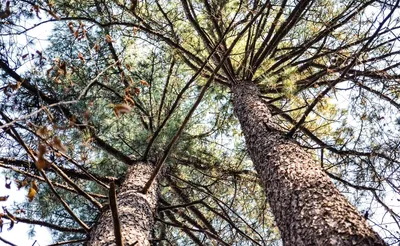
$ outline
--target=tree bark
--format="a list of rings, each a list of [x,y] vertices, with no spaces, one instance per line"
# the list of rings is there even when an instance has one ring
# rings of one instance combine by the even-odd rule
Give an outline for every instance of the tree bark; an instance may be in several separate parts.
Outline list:
[[[141,191],[153,172],[154,168],[152,164],[141,163],[128,168],[126,177],[124,181],[121,185],[117,197],[118,211],[121,224],[122,239],[125,246],[133,245],[138,246],[146,246],[150,245],[150,238],[154,223],[154,215],[157,203],[157,189],[158,183],[156,178],[146,195],[141,193]],[[88,245],[101,246],[115,245],[114,229],[111,211],[109,209],[101,215],[98,223],[92,231]]]
[[[246,82],[232,86],[234,111],[240,122],[245,138],[248,151],[262,182],[268,200],[281,234],[284,245],[333,245],[337,246],[346,245],[386,245],[376,232],[368,225],[366,221],[338,190],[309,153],[294,141],[286,137],[273,120],[271,113],[266,104],[259,98],[259,90],[254,84]]]

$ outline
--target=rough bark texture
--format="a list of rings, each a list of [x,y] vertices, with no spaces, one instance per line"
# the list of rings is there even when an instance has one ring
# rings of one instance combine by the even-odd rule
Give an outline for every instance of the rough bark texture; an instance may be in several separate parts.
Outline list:
[[[125,245],[146,246],[150,245],[149,239],[150,239],[154,223],[154,214],[157,202],[157,180],[154,181],[147,195],[145,195],[140,192],[145,184],[149,179],[154,168],[151,164],[142,163],[129,167],[125,181],[121,185],[117,196],[118,210],[121,223],[122,237]],[[113,223],[110,209],[102,214],[98,224],[91,233],[91,238],[88,245],[99,246],[103,246],[116,245],[115,240]]]
[[[259,92],[256,86],[250,83],[244,83],[232,86],[234,111],[240,122],[250,156],[262,182],[271,208],[280,231],[284,245],[333,245],[337,246],[346,245],[385,245],[384,241],[375,233],[359,213],[336,188],[332,182],[308,152],[303,149],[296,143],[285,136],[273,121],[270,111],[267,106],[258,96]]]

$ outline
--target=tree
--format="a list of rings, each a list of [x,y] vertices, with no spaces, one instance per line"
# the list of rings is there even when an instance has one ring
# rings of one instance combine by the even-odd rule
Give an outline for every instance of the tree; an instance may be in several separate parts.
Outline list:
[[[344,126],[336,130],[330,122],[345,117],[338,109],[331,110],[326,98],[335,96],[341,85],[348,85],[349,90],[360,91],[354,102],[361,101],[361,107],[356,107],[352,121],[359,115],[360,125],[373,125],[382,120],[378,113],[368,114],[365,110],[366,101],[376,97],[388,108],[397,108],[396,80],[397,48],[395,11],[398,7],[398,2],[358,1],[339,3],[332,1],[317,2],[311,1],[244,2],[240,1],[181,1],[174,2],[122,3],[118,1],[95,1],[72,5],[64,1],[32,6],[49,14],[54,21],[63,21],[73,23],[78,20],[93,24],[102,29],[107,45],[112,46],[115,37],[121,35],[128,39],[120,41],[121,46],[134,38],[142,39],[153,44],[159,51],[167,54],[194,71],[194,75],[183,88],[188,87],[197,79],[201,90],[193,111],[211,85],[220,101],[226,100],[226,90],[218,86],[229,87],[233,96],[233,108],[240,122],[249,153],[262,183],[284,243],[297,245],[312,244],[347,245],[357,243],[368,245],[385,245],[356,210],[338,191],[329,180],[329,176],[353,188],[369,191],[390,213],[394,221],[398,221],[398,215],[384,204],[377,191],[393,187],[393,192],[397,193],[393,172],[396,161],[391,155],[396,155],[396,141],[390,139],[369,144],[361,129],[358,137],[345,139],[339,135],[354,134],[358,127]],[[164,163],[191,115],[192,109],[177,132],[157,161],[155,170],[161,170]],[[118,68],[118,74],[124,76],[129,68],[117,63],[121,56],[111,47],[111,54]],[[150,147],[166,124],[159,124],[150,140]],[[122,160],[128,162],[120,153],[104,145],[105,150]],[[371,127],[370,135],[385,134],[388,130]],[[341,173],[354,171],[354,183],[345,180],[352,175],[346,176]],[[151,129],[154,116],[143,113]],[[322,158],[304,148],[321,149]],[[85,29],[79,25],[78,32],[70,30],[78,39]],[[147,161],[151,156],[147,147],[141,157]],[[335,162],[343,165],[337,166],[325,162]],[[316,164],[317,157],[321,162],[322,168]],[[85,60],[82,53],[78,53],[81,61]],[[27,3],[21,3],[21,7],[31,6]],[[331,173],[332,168],[337,175]]]
[[[117,199],[115,195],[111,200],[112,194],[110,194],[110,205],[115,208],[103,214],[96,227],[92,232],[89,243],[91,245],[106,245],[115,242],[119,245],[123,243],[127,245],[137,244],[140,245],[149,245],[149,238],[151,238],[151,232],[154,226],[153,215],[155,211],[157,203],[157,183],[152,184],[152,188],[148,191],[147,195],[142,194],[141,191],[153,172],[152,165],[144,164],[139,164],[127,171],[127,176],[125,180],[121,185],[121,189]],[[113,203],[118,201],[118,209],[116,209],[117,205]],[[119,223],[114,223],[119,220]],[[137,192],[131,192],[137,190]]]
[[[4,88],[7,93],[2,110],[2,129],[9,129],[3,136],[3,149],[15,149],[17,152],[3,152],[1,167],[12,170],[18,174],[8,174],[29,186],[27,192],[34,188],[29,183],[47,181],[55,186],[51,191],[45,185],[37,184],[40,188],[35,194],[31,193],[32,203],[23,205],[18,209],[8,209],[11,215],[2,217],[6,221],[15,217],[14,221],[47,226],[55,231],[55,241],[65,241],[69,244],[86,242],[90,233],[90,244],[103,243],[107,240],[115,240],[108,234],[114,234],[110,208],[119,213],[121,233],[121,239],[128,243],[147,244],[149,240],[178,244],[190,241],[200,245],[204,243],[217,242],[226,245],[247,241],[257,244],[269,240],[275,240],[273,231],[269,230],[270,225],[262,196],[251,201],[253,205],[251,210],[245,207],[250,199],[249,190],[259,190],[257,183],[242,152],[235,153],[229,148],[217,150],[218,136],[235,124],[221,108],[228,103],[210,104],[214,99],[214,95],[205,95],[198,110],[219,113],[217,119],[205,117],[203,113],[193,116],[181,138],[170,151],[173,156],[167,160],[168,166],[164,172],[168,178],[153,180],[153,188],[157,186],[159,180],[163,181],[156,198],[151,188],[147,193],[147,201],[132,198],[144,196],[137,181],[134,186],[128,185],[139,171],[146,183],[151,170],[144,167],[142,157],[145,152],[148,156],[148,167],[153,166],[158,154],[170,153],[165,148],[170,142],[182,122],[187,116],[185,111],[192,107],[192,100],[199,87],[186,82],[190,74],[181,73],[183,65],[177,64],[174,57],[150,52],[144,61],[125,59],[122,65],[132,67],[122,75],[116,60],[107,58],[113,54],[114,43],[103,39],[106,33],[80,26],[79,35],[85,32],[85,41],[96,40],[88,46],[77,41],[75,35],[70,33],[70,28],[62,25],[52,38],[53,45],[46,50],[38,51],[36,46],[13,45],[9,50],[7,60],[0,63],[5,76],[13,81],[5,84]],[[119,186],[117,202],[120,206],[107,205],[108,188],[113,181]],[[25,73],[23,77],[17,73],[19,65],[13,63],[14,54],[17,60],[34,64],[33,68]],[[133,221],[144,222],[149,230],[157,220],[156,233],[149,238],[150,231],[137,226]],[[53,165],[40,171],[38,154]],[[30,214],[30,218],[15,215],[21,208]],[[155,219],[147,215],[154,214],[155,197],[158,201]],[[122,205],[132,206],[132,199],[138,204],[134,211]],[[82,59],[79,54],[87,54],[92,52],[93,56]],[[164,76],[163,67],[169,67],[168,77]],[[40,146],[47,146],[44,154],[40,155]],[[98,40],[101,47],[97,52],[94,47]],[[150,209],[146,206],[148,200],[152,205]],[[37,68],[45,72],[37,72]],[[137,237],[131,235],[147,235]]]

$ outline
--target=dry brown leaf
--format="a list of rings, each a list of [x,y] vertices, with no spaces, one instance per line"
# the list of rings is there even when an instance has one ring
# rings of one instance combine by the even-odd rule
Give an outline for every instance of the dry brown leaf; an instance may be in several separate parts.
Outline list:
[[[147,81],[143,80],[141,80],[140,83],[144,86],[145,86],[149,87],[150,85]]]
[[[41,170],[45,168],[46,167],[46,163],[44,158],[43,157],[39,157],[36,161],[35,164],[38,170]]]
[[[83,62],[85,62],[85,58],[84,58],[82,53],[80,51],[78,54],[78,58]]]
[[[140,89],[136,87],[133,89],[135,90],[135,94],[138,95],[140,94]]]
[[[16,180],[14,181],[18,184],[17,185],[18,190],[28,185],[28,181],[25,179],[21,181],[20,180]]]
[[[71,33],[74,33],[74,23],[73,22],[69,22],[68,25],[68,27]]]
[[[37,193],[37,192],[34,188],[30,187],[29,190],[27,197],[28,197],[30,203],[31,202],[32,202]]]
[[[94,48],[96,52],[99,52],[100,50],[100,45],[97,43],[96,43],[93,48]]]
[[[7,200],[9,196],[8,195],[6,196],[0,196],[0,201],[7,201]]]
[[[108,33],[106,36],[106,42],[109,43],[113,42],[113,41],[110,35]]]
[[[11,14],[10,6],[10,2],[8,0],[6,3],[5,10],[0,12],[0,19],[4,19],[9,17]]]
[[[36,191],[40,190],[39,189],[39,188],[35,180],[33,180],[31,184],[31,187]]]
[[[55,14],[52,10],[48,10],[48,12],[51,16],[57,20],[60,20],[60,17]]]
[[[39,144],[38,150],[37,161],[36,159],[35,164],[38,170],[41,170],[50,166],[52,164],[46,160],[44,156],[46,152],[46,146]]]
[[[64,153],[68,152],[67,151],[67,147],[63,145],[60,139],[56,136],[54,136],[53,141],[53,145],[52,143],[53,147],[54,147],[58,150]]]
[[[131,111],[131,107],[129,105],[125,104],[117,104],[115,105],[114,106],[114,111],[115,115],[119,118],[120,115],[128,113]]]
[[[61,62],[59,66],[60,69],[58,70],[60,74],[61,75],[65,75],[67,74],[66,63],[67,62]]]
[[[131,97],[129,96],[125,96],[124,100],[126,104],[131,104],[129,105],[134,106],[135,104],[135,103]]]
[[[46,126],[43,126],[39,128],[36,132],[36,134],[43,138],[46,138],[48,135],[50,131],[48,130]]]
[[[75,125],[76,121],[76,116],[72,116],[69,120],[69,127],[73,127]]]
[[[38,155],[39,157],[43,157],[43,156],[46,152],[46,146],[41,144],[39,144],[38,149]]]

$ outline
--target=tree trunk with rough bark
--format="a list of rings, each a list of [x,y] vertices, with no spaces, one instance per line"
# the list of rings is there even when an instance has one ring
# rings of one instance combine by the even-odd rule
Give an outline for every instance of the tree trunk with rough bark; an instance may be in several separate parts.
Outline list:
[[[336,188],[333,183],[313,158],[311,154],[306,151],[294,141],[286,137],[273,120],[271,113],[267,105],[259,98],[259,89],[253,84],[244,82],[232,86],[234,111],[240,122],[245,138],[248,151],[264,187],[268,200],[281,234],[284,245],[333,245],[337,246],[346,245],[385,245],[384,241],[372,229],[356,209]]]
[[[156,178],[146,195],[141,193],[141,191],[153,172],[154,168],[152,164],[143,163],[128,167],[126,178],[121,185],[117,197],[118,210],[121,227],[122,238],[125,245],[148,246],[150,243],[151,234],[154,224],[154,215],[157,203],[157,188],[158,184]],[[109,209],[101,215],[98,223],[92,231],[88,245],[101,246],[115,245],[114,229],[111,211]]]

